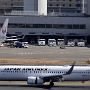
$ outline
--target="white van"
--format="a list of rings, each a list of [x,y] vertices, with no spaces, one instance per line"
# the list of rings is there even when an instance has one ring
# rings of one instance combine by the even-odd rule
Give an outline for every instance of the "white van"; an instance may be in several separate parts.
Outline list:
[[[38,45],[41,46],[45,46],[45,39],[38,39]]]
[[[48,39],[48,46],[56,46],[56,40],[54,39]]]
[[[80,39],[77,44],[78,44],[79,47],[85,47],[85,41],[82,39]]]

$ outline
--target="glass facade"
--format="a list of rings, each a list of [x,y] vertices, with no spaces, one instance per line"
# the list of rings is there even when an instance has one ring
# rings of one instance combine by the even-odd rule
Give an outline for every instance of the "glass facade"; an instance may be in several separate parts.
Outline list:
[[[29,24],[15,23],[9,23],[8,28],[45,28],[58,29],[86,29],[86,25],[84,24]],[[0,28],[2,25],[2,23],[0,23]]]

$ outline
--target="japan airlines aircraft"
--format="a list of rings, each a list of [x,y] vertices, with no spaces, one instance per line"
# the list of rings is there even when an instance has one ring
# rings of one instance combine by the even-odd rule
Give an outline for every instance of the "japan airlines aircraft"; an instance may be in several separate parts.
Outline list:
[[[23,41],[25,37],[25,36],[24,34],[22,38],[21,38],[18,36],[12,36],[8,37],[3,41],[7,42],[14,41],[12,42],[19,41]]]
[[[0,31],[0,42],[3,42],[6,37],[8,24],[9,20],[9,18],[6,18],[6,19]]]
[[[73,62],[73,63],[70,67],[69,65],[67,66],[21,66],[15,65],[11,66],[11,65],[0,66],[0,80],[3,81],[27,81],[27,84],[34,84],[38,85],[43,84],[46,82],[50,82],[50,86],[53,86],[54,84],[54,82],[65,81],[85,81],[90,80],[90,66],[75,66],[75,63],[77,62]]]

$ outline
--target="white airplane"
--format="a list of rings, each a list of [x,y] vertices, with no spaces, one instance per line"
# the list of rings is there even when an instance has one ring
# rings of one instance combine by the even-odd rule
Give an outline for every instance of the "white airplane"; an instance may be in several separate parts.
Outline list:
[[[45,83],[46,82],[50,82],[50,86],[53,86],[54,84],[54,82],[65,81],[86,81],[90,80],[90,66],[75,66],[75,63],[77,62],[73,62],[73,63],[70,67],[69,65],[67,66],[21,66],[15,65],[11,66],[13,65],[0,66],[0,80],[3,81],[27,81],[27,84],[33,84],[40,85]]]
[[[0,31],[0,42],[3,42],[6,37],[8,24],[9,20],[9,18],[6,18],[6,19]]]
[[[25,36],[24,34],[22,38],[20,38],[17,36],[12,36],[8,37],[3,41],[7,42],[14,41],[19,41],[24,39],[25,37]]]

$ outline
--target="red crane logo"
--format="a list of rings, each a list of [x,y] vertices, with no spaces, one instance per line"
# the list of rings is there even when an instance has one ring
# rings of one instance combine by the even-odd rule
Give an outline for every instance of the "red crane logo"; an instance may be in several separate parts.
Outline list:
[[[4,34],[6,33],[6,29],[4,27],[2,30],[3,35]]]

